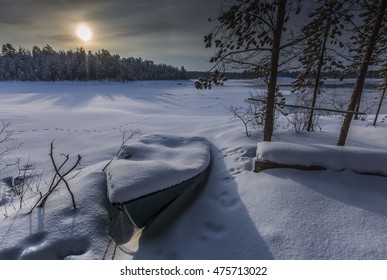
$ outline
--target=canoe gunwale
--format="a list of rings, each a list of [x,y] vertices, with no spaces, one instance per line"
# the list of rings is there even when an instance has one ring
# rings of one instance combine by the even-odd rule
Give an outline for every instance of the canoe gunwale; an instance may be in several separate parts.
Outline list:
[[[143,229],[149,226],[157,216],[165,210],[170,205],[180,196],[191,189],[195,189],[206,181],[208,176],[209,170],[211,164],[209,164],[203,171],[196,175],[180,183],[161,190],[156,191],[139,197],[128,201],[123,203],[110,203],[115,207],[125,212],[131,221],[134,227],[138,228]],[[136,218],[132,210],[129,209],[133,207],[132,203],[133,204],[141,204],[141,201],[151,200],[154,199],[161,202],[155,206],[151,205],[154,210],[151,209],[149,215],[142,219],[142,217]],[[171,197],[163,201],[163,194],[171,195],[169,196]],[[181,190],[177,190],[175,189],[181,187]],[[176,193],[172,192],[176,191]]]

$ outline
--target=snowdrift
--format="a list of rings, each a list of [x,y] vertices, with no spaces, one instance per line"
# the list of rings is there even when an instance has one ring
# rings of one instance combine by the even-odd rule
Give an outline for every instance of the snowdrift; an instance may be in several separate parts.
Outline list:
[[[256,161],[256,171],[262,168],[262,164],[268,163],[267,167],[270,168],[270,163],[275,168],[275,164],[284,166],[317,169],[325,169],[337,171],[341,171],[348,169],[358,173],[367,174],[371,174],[387,176],[387,151],[364,148],[352,147],[345,147],[326,145],[305,145],[281,142],[262,142],[257,144]]]

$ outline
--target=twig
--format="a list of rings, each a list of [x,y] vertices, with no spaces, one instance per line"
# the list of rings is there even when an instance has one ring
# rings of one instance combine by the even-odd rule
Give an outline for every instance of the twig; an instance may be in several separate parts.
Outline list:
[[[130,135],[127,135],[127,131],[122,131],[122,141],[121,145],[117,151],[115,156],[116,158],[124,147],[126,143],[136,135],[140,133],[138,129],[137,129],[133,131],[130,131]],[[114,159],[113,157],[104,167],[102,170],[104,172],[106,169],[111,163]]]
[[[59,186],[61,182],[65,182],[64,183],[67,189],[70,194],[72,200],[73,208],[76,209],[75,197],[69,186],[66,176],[70,174],[80,163],[82,158],[79,154],[77,157],[77,160],[71,168],[65,172],[61,173],[62,169],[71,157],[67,154],[60,154],[66,158],[59,166],[59,168],[55,161],[53,153],[54,147],[54,141],[52,141],[50,145],[50,152],[49,154],[55,173],[49,187],[47,192],[44,194],[40,193],[40,198],[33,207],[30,212],[30,213],[37,207],[44,207],[47,200],[51,193]],[[70,180],[75,177],[74,175]]]
[[[78,166],[80,162],[82,157],[79,154],[76,162],[71,169],[64,174],[63,175],[60,173],[60,169],[64,164],[61,165],[60,168],[58,168],[53,157],[53,142],[52,140],[50,147],[50,158],[56,173],[65,184],[67,189],[70,193],[72,200],[74,210],[76,207],[74,194],[73,194],[65,177],[67,175],[72,171]],[[65,155],[66,159],[65,162],[67,162],[69,158],[69,155]]]
[[[66,158],[60,166],[59,165],[58,171],[60,171],[65,164],[66,164],[69,159],[69,155],[67,155]],[[50,185],[49,189],[50,191],[53,186],[55,182],[57,176],[57,172],[56,172],[53,177]],[[52,152],[50,154],[51,159],[52,158],[51,156]],[[52,146],[52,143],[51,144]]]

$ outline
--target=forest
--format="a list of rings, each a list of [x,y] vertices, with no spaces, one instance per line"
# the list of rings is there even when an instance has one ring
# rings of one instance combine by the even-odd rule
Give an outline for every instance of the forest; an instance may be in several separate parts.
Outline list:
[[[62,51],[64,50],[56,51],[49,44],[43,47],[33,46],[32,51],[23,47],[15,48],[10,43],[2,44],[0,59],[0,81],[16,80],[23,81],[62,81],[67,80],[72,81],[103,80],[124,82],[124,81],[147,80],[174,80],[181,79],[183,80],[188,78],[187,72],[184,67],[179,68],[164,64],[156,64],[152,61],[139,58],[122,58],[116,54],[111,54],[106,48],[94,53],[87,51],[82,47],[75,50]]]

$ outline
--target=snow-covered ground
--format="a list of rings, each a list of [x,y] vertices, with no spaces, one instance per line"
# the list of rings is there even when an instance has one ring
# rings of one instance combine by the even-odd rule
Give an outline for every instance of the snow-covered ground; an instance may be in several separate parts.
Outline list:
[[[362,175],[350,170],[303,171],[292,169],[273,169],[256,173],[252,171],[258,143],[262,138],[261,132],[247,139],[240,121],[232,119],[225,107],[232,105],[246,105],[243,100],[250,97],[253,84],[249,81],[228,82],[225,86],[207,91],[196,91],[192,81],[150,81],[127,83],[72,82],[42,83],[14,82],[0,84],[0,120],[11,123],[10,129],[14,131],[13,139],[23,145],[4,158],[9,164],[19,157],[24,163],[30,158],[37,173],[44,172],[39,189],[44,193],[53,175],[49,154],[51,141],[54,140],[54,156],[59,163],[62,159],[61,153],[70,155],[70,161],[74,161],[79,153],[82,157],[80,172],[68,182],[74,194],[77,208],[73,210],[70,195],[63,184],[48,198],[45,208],[38,208],[28,213],[39,197],[36,187],[26,194],[20,211],[17,197],[12,203],[9,192],[10,178],[18,175],[15,165],[1,172],[0,207],[0,259],[112,259],[230,259],[387,259],[387,177]],[[206,186],[189,206],[161,231],[150,234],[132,230],[125,225],[125,217],[112,210],[108,203],[106,176],[102,169],[115,156],[122,141],[122,131],[136,131],[141,131],[131,142],[146,134],[166,134],[186,137],[197,136],[207,138],[211,144],[211,170]],[[321,131],[310,133],[296,133],[284,123],[278,123],[273,140],[279,142],[315,145],[335,145],[341,123],[341,117],[326,117],[320,121]],[[372,126],[372,114],[366,120],[353,122],[347,146],[387,151],[387,125],[379,121],[376,127]],[[354,164],[361,167],[374,164],[372,153],[368,156],[362,153],[362,161]],[[337,89],[340,93],[348,96],[350,89]],[[379,94],[372,89],[370,100]],[[382,110],[383,118],[387,112],[385,105]],[[112,239],[119,244],[116,250]],[[378,164],[383,164],[383,159],[378,158]]]

